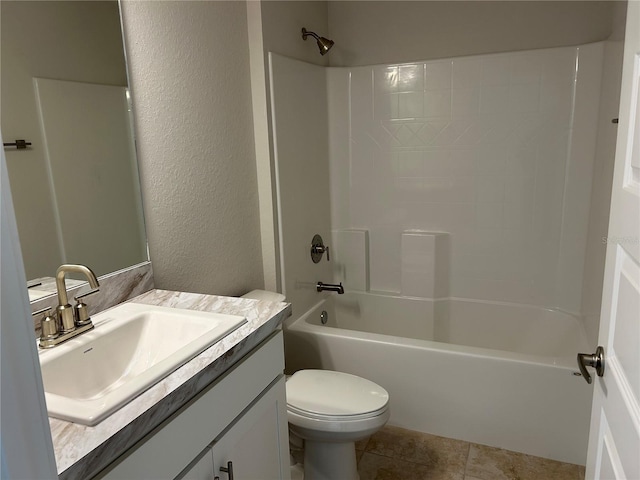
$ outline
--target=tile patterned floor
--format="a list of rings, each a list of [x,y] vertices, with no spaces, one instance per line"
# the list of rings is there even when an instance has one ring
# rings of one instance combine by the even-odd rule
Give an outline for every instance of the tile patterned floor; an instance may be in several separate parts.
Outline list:
[[[500,449],[412,431],[396,427],[387,426],[369,438],[356,444],[360,480],[584,480],[584,467],[531,456]]]

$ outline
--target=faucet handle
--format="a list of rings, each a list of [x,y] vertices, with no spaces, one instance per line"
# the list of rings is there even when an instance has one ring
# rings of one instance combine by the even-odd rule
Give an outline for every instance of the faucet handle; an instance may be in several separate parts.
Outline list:
[[[52,307],[46,307],[42,309],[32,313],[33,317],[41,314],[46,313],[45,317],[40,321],[41,329],[41,335],[40,339],[41,341],[40,345],[44,347],[46,342],[43,343],[43,341],[54,339],[59,336],[58,322],[56,316],[51,314]]]
[[[86,325],[92,322],[91,321],[88,311],[88,307],[81,299],[85,297],[93,294],[99,291],[99,288],[94,288],[87,291],[78,295],[74,296],[76,303],[73,308],[74,310],[74,315],[75,325],[78,327]]]

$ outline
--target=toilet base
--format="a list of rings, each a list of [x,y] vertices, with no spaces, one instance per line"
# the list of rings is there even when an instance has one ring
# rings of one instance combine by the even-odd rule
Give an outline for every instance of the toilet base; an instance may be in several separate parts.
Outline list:
[[[304,463],[304,480],[359,480],[354,442],[321,442],[310,440],[305,440]]]

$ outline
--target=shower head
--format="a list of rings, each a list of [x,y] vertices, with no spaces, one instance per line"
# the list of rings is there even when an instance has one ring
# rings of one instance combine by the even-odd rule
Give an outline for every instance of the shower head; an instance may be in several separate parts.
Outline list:
[[[334,45],[334,41],[331,40],[324,37],[320,37],[315,33],[307,30],[303,26],[302,31],[302,37],[305,41],[309,35],[315,38],[321,55],[325,55],[332,47]]]

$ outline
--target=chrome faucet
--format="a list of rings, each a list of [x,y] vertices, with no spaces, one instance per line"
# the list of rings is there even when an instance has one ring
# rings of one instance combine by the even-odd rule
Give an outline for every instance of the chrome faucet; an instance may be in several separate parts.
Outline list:
[[[344,289],[341,282],[338,285],[334,284],[327,284],[322,282],[318,282],[316,286],[317,290],[317,292],[328,291],[336,292],[339,294],[344,294]]]
[[[72,273],[81,273],[86,277],[93,291],[86,293],[88,295],[98,290],[99,284],[94,272],[89,268],[83,265],[65,264],[57,268],[56,277],[56,283],[58,298],[58,306],[56,310],[58,314],[62,328],[60,333],[66,333],[75,330],[77,323],[81,323],[77,326],[83,326],[82,323],[86,324],[87,322],[74,316],[74,308],[69,303],[66,288],[65,276],[67,272]],[[76,297],[77,301],[85,295]],[[90,324],[90,319],[86,319]]]
[[[49,312],[49,308],[34,313],[34,315],[47,312],[47,316],[41,321],[42,331],[39,344],[41,348],[50,348],[93,328],[91,320],[88,314],[88,307],[81,299],[98,291],[99,283],[96,276],[92,270],[84,265],[64,264],[57,269],[56,276],[56,283],[58,299],[58,305],[53,315]],[[91,289],[85,293],[75,296],[76,305],[69,304],[65,279],[67,273],[79,273],[84,275],[88,281]]]

